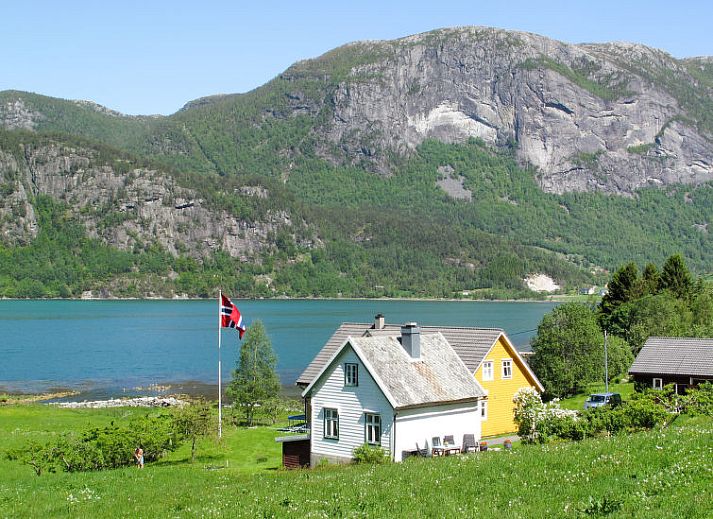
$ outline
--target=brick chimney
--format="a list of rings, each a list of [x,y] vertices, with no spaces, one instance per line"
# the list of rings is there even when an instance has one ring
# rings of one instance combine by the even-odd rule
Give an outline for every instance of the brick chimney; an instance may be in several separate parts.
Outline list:
[[[401,344],[412,359],[420,359],[421,350],[420,345],[420,329],[417,323],[413,322],[409,323],[404,323],[401,328]]]
[[[375,330],[379,330],[384,329],[385,325],[385,318],[383,314],[380,313],[375,316],[374,324],[374,328]]]

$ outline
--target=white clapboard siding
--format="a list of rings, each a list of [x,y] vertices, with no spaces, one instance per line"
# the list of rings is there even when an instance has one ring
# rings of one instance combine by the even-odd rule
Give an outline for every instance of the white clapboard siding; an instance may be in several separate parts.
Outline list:
[[[390,452],[393,412],[390,404],[382,392],[350,346],[346,346],[339,356],[312,389],[311,449],[313,454],[348,459],[352,458],[353,449],[365,443],[365,412],[380,414],[382,426],[381,445],[384,450]],[[339,440],[324,438],[324,407],[337,409],[339,413]],[[358,365],[358,387],[344,387],[344,363],[354,363]]]
[[[462,447],[463,434],[473,434],[477,442],[481,436],[481,423],[478,402],[455,404],[445,404],[398,411],[396,419],[395,432],[395,461],[401,461],[403,451],[413,451],[417,448],[422,449],[432,447],[432,438],[438,436],[442,441],[444,436],[452,434],[456,446]]]

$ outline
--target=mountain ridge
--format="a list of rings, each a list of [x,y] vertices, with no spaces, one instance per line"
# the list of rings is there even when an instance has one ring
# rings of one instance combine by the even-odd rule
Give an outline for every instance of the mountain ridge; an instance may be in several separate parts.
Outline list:
[[[164,254],[161,287],[204,294],[217,275],[217,258],[227,255],[226,269],[241,279],[241,292],[257,295],[451,295],[474,289],[524,291],[522,278],[543,271],[568,287],[601,281],[604,271],[628,259],[659,262],[672,253],[683,251],[696,271],[713,272],[709,223],[713,220],[710,181],[713,176],[713,69],[710,58],[676,59],[664,52],[633,43],[568,44],[529,33],[472,27],[431,31],[390,41],[354,42],[293,65],[261,87],[242,94],[221,94],[192,100],[171,116],[125,116],[90,102],[67,101],[11,90],[0,95],[0,232],[7,251],[30,250],[47,218],[32,218],[33,209],[64,211],[94,240],[125,252]],[[180,258],[190,258],[193,270],[185,270]],[[40,202],[46,196],[65,207]],[[260,238],[249,248],[249,233]]]

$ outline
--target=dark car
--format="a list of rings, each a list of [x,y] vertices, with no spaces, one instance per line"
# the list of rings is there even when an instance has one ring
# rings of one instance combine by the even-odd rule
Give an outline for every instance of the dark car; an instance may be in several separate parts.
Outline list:
[[[621,395],[618,393],[599,393],[591,394],[584,404],[584,409],[599,407],[606,405],[616,406],[622,403]]]

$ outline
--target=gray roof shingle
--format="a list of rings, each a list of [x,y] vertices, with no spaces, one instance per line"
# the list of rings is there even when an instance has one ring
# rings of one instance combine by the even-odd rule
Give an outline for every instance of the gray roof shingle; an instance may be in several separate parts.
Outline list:
[[[484,391],[441,333],[421,333],[421,354],[418,360],[412,359],[402,346],[398,336],[390,335],[349,337],[348,342],[365,362],[383,390],[391,396],[394,408],[405,408],[433,404],[474,400],[485,396]]]
[[[472,373],[476,370],[503,330],[494,328],[450,327],[436,326],[420,326],[421,334],[441,333]],[[309,385],[337,350],[341,346],[348,336],[357,337],[368,336],[396,336],[400,334],[401,326],[394,324],[386,324],[383,329],[373,329],[373,323],[343,323],[335,332],[322,349],[295,382],[299,385]]]
[[[629,370],[630,374],[656,374],[694,376],[713,376],[713,338],[684,338],[650,337],[646,342]]]

